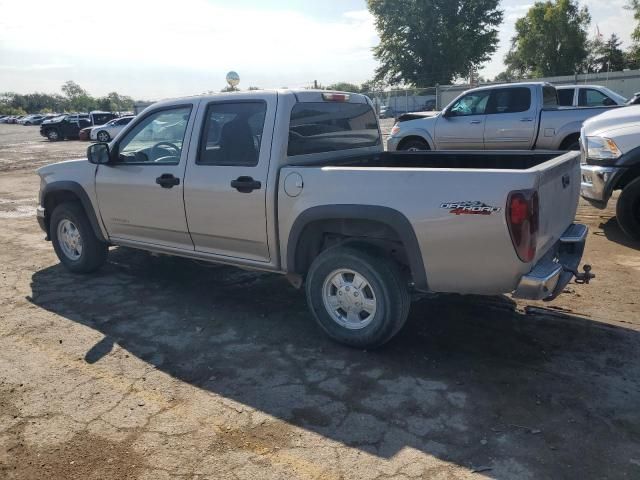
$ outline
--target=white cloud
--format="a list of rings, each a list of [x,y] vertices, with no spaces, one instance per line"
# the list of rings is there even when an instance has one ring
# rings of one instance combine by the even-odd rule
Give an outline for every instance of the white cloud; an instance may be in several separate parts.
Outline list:
[[[108,2],[108,16],[97,15],[96,4],[82,0],[66,0],[63,8],[50,9],[50,1],[0,0],[0,44],[4,50],[64,56],[73,60],[79,68],[98,65],[186,69],[217,74],[235,69],[243,76],[270,78],[287,77],[289,86],[297,83],[306,84],[315,79],[325,82],[344,79],[364,81],[372,75],[375,65],[370,48],[378,42],[372,16],[365,10],[347,12],[335,19],[317,19],[292,10],[276,10],[266,7],[243,8],[215,5],[203,0],[186,0],[175,2],[112,0]],[[51,31],[53,24],[59,36],[55,41],[46,41],[46,36],[23,34],[28,31]],[[69,39],[78,36],[77,42]]]

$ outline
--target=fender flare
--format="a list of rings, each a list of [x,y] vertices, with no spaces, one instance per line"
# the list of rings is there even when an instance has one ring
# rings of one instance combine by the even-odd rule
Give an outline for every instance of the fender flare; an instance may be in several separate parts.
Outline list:
[[[408,219],[400,211],[387,207],[371,205],[343,204],[335,205],[325,205],[312,207],[302,212],[295,220],[289,233],[286,256],[287,263],[286,267],[287,273],[295,275],[299,274],[296,269],[296,255],[299,241],[306,227],[313,222],[327,220],[367,220],[382,223],[393,229],[401,240],[405,248],[416,290],[428,291],[428,283],[420,246],[414,230]]]
[[[430,150],[435,150],[435,144],[430,134],[426,129],[416,128],[414,127],[407,131],[408,132],[403,132],[402,137],[398,140],[398,145],[404,141],[408,137],[416,136],[421,138],[426,141],[429,146]]]
[[[46,206],[46,199],[49,194],[59,192],[65,192],[65,191],[73,193],[80,201],[97,238],[103,242],[108,244],[108,240],[104,235],[101,228],[92,203],[84,188],[78,183],[74,181],[56,181],[46,185],[41,193],[40,202],[42,207]],[[51,212],[47,212],[47,216],[50,217]]]

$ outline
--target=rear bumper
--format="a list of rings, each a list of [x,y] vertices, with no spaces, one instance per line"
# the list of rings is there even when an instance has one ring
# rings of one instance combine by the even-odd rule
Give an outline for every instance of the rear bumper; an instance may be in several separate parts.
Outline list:
[[[584,224],[572,224],[563,234],[557,243],[541,258],[530,272],[522,277],[513,295],[515,298],[550,301],[558,296],[572,279],[580,264],[584,250],[588,229]]]
[[[594,206],[601,209],[605,209],[612,194],[615,182],[619,175],[623,173],[623,169],[618,167],[600,166],[583,164],[581,167],[581,195]]]

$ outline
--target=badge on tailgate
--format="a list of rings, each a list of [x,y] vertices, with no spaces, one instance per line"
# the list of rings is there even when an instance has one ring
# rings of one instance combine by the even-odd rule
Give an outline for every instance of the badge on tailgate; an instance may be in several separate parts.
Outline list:
[[[491,206],[479,201],[463,201],[461,202],[449,202],[441,204],[441,208],[448,209],[450,214],[461,215],[489,215],[500,212],[502,209],[498,207]]]

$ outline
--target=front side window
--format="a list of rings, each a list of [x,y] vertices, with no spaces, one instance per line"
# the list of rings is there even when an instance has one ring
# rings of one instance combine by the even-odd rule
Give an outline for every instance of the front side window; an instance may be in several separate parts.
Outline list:
[[[252,101],[248,102],[231,102],[213,103],[208,106],[197,163],[202,165],[255,166],[258,162],[267,105],[262,101]]]
[[[191,110],[190,106],[163,110],[155,112],[146,117],[127,134],[118,145],[118,153],[119,161],[123,163],[150,164],[178,164],[181,156],[185,133]]]
[[[523,87],[516,87],[512,88],[496,89],[491,94],[490,105],[487,112],[491,114],[512,113],[516,113],[528,111],[531,105],[531,92],[529,88]]]
[[[611,98],[597,90],[593,89],[580,89],[578,105],[584,107],[607,106],[615,105],[615,102]]]
[[[558,89],[557,92],[558,98],[558,102],[560,106],[572,106],[574,97],[575,89]]]
[[[297,103],[293,108],[291,113],[289,130],[288,155],[293,156],[377,146],[381,142],[375,113],[368,103],[342,103],[332,102],[314,103]]]
[[[462,97],[455,102],[448,112],[450,116],[460,116],[481,115],[485,114],[487,105],[490,95],[490,90],[480,91],[467,94]]]

